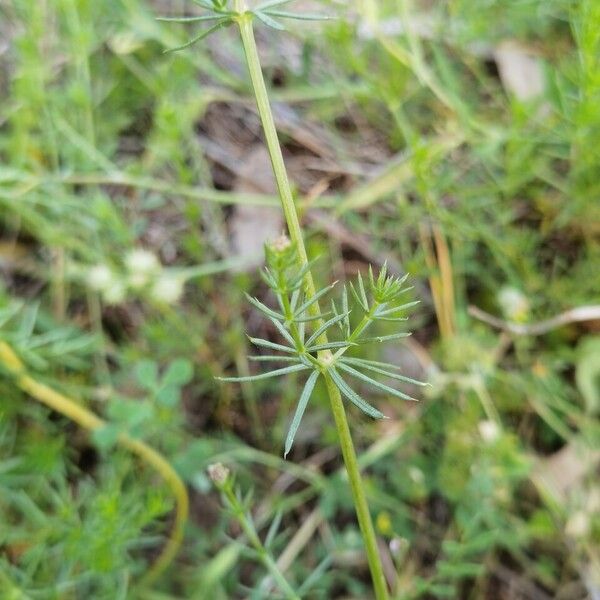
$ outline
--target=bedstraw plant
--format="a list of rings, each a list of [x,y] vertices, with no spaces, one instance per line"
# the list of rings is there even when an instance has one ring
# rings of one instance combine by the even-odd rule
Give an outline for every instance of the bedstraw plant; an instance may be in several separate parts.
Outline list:
[[[340,300],[331,302],[331,311],[323,312],[320,304],[335,284],[318,289],[314,281],[299,219],[284,163],[255,40],[253,26],[255,18],[271,28],[284,29],[281,19],[297,19],[314,20],[327,17],[281,10],[281,6],[289,4],[289,0],[269,0],[250,9],[243,0],[234,0],[233,5],[226,0],[193,0],[209,13],[201,16],[163,19],[178,22],[210,22],[211,26],[203,30],[185,44],[171,50],[187,48],[222,27],[238,25],[255,98],[289,234],[268,245],[266,249],[266,268],[262,276],[277,298],[278,308],[270,308],[256,298],[248,297],[249,302],[271,321],[283,339],[283,344],[264,339],[249,338],[255,346],[279,353],[250,357],[257,361],[290,363],[286,366],[254,376],[222,378],[231,382],[252,381],[300,372],[306,373],[307,378],[288,432],[284,451],[287,456],[316,383],[322,377],[326,387],[351,488],[358,521],[364,542],[375,594],[378,600],[388,598],[388,591],[343,400],[345,398],[375,420],[385,418],[382,412],[370,404],[348,383],[348,379],[356,379],[403,400],[414,400],[410,396],[375,379],[376,374],[402,382],[421,384],[398,373],[394,365],[347,356],[347,350],[364,344],[398,339],[409,335],[403,332],[377,337],[366,336],[370,326],[377,321],[400,322],[406,319],[405,312],[417,302],[404,302],[406,277],[398,278],[388,275],[385,265],[376,277],[370,268],[366,284],[360,274],[355,284],[342,287]],[[350,310],[356,310],[362,315],[357,325],[351,326]],[[337,334],[335,341],[329,338],[335,330]]]

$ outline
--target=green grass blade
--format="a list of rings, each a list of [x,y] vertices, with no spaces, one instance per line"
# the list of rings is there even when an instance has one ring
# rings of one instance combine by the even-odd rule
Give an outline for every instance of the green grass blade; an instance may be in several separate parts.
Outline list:
[[[227,382],[240,382],[255,381],[280,376],[307,369],[308,367],[302,364],[298,364],[264,373],[256,375],[237,377],[216,377],[217,380]]]
[[[301,395],[291,424],[289,428],[285,443],[284,458],[286,458],[293,444],[294,438],[315,385],[320,374],[318,370],[314,370],[307,380]]]
[[[408,395],[382,383],[374,379],[373,379],[357,370],[342,362],[338,362],[339,368],[345,371],[349,374],[379,389],[404,400],[417,401],[416,399]]]
[[[343,395],[351,402],[372,418],[380,419],[387,418],[381,412],[369,404],[347,385],[343,379],[335,369],[332,368],[328,371],[335,384]]]

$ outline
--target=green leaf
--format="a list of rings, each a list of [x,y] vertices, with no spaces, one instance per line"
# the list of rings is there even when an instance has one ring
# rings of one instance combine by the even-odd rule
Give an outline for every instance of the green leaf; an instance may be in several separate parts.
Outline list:
[[[394,334],[382,336],[378,336],[367,338],[362,338],[358,340],[360,344],[373,342],[377,342],[381,343],[381,342],[399,339],[408,337],[412,335],[410,332],[402,332]]]
[[[156,20],[163,22],[174,22],[181,23],[200,22],[218,19],[222,18],[222,16],[218,14],[211,14],[213,15],[208,15],[189,17],[157,17]]]
[[[290,347],[275,343],[259,338],[248,337],[250,341],[257,346],[264,347],[288,353],[296,353],[296,349]]]
[[[260,4],[256,7],[256,10],[261,10],[268,9],[273,7],[278,6],[291,2],[293,0],[267,0],[267,1]]]
[[[93,431],[91,436],[93,441],[98,447],[101,450],[108,450],[115,446],[118,440],[121,430],[120,426],[116,424],[110,423]]]
[[[158,404],[165,407],[169,408],[173,408],[180,402],[181,398],[181,389],[179,385],[170,384],[160,388],[155,397]]]
[[[350,313],[348,302],[348,297],[347,288],[344,284],[342,295],[342,312],[344,313],[345,317],[344,323],[345,329],[344,333],[347,338],[350,334],[350,323],[348,317]]]
[[[327,312],[319,314],[314,316],[300,317],[294,317],[294,321],[298,323],[305,323],[322,319],[326,318],[332,312],[328,311]]]
[[[362,399],[357,393],[348,386],[339,374],[334,368],[330,368],[328,372],[337,387],[344,396],[369,416],[378,419],[386,418],[385,415]]]
[[[285,316],[271,309],[257,299],[258,298],[253,297],[246,293],[244,293],[247,300],[251,304],[264,314],[275,319],[281,320],[285,320]]]
[[[272,290],[276,290],[278,287],[277,281],[274,278],[268,268],[265,267],[264,270],[260,271],[260,275],[263,280]]]
[[[304,265],[294,276],[291,280],[289,285],[291,290],[295,290],[300,288],[303,282],[306,275],[313,265],[318,261],[320,257],[316,257]]]
[[[401,368],[394,365],[361,359],[345,357],[339,360],[340,363],[346,363],[361,367],[383,375],[389,378],[395,379],[407,383],[420,386],[429,386],[429,383],[420,381],[397,373],[393,373],[382,368],[382,367],[397,369]]]
[[[214,25],[208,29],[191,39],[183,45],[168,49],[162,53],[169,53],[179,51],[187,48],[228,24],[231,23],[231,19],[228,17],[223,18]]]
[[[375,317],[380,318],[378,317],[390,315],[413,307],[420,303],[419,299],[396,307],[381,311],[382,312],[376,311],[375,313]]]
[[[295,313],[295,316],[300,316],[311,306],[327,293],[335,286],[337,282],[334,283],[320,290],[313,296],[307,300],[301,306]]]
[[[343,341],[345,342],[330,342],[306,348],[306,352],[316,352],[329,349],[333,349],[344,348],[359,345],[353,342]]]
[[[277,30],[285,30],[285,27],[279,23],[274,19],[263,13],[257,10],[251,12],[262,21],[266,25]]]
[[[337,323],[345,319],[348,315],[350,311],[346,312],[347,313],[340,314],[332,318],[324,323],[310,336],[306,342],[306,346],[310,346],[310,344],[318,339],[320,335],[332,326]]]
[[[292,447],[295,435],[299,426],[309,400],[317,380],[320,374],[319,371],[314,370],[307,380],[301,395],[292,421],[290,425],[286,439],[284,453],[284,458],[286,458]]]
[[[152,390],[157,388],[158,384],[158,367],[155,361],[149,360],[142,360],[136,364],[134,370],[136,379],[140,385],[146,389]]]
[[[277,355],[258,355],[254,356],[248,356],[247,358],[252,361],[273,362],[297,362],[298,358],[296,357],[292,357]]]
[[[295,341],[292,336],[281,323],[272,317],[268,317],[270,321],[271,321],[282,336],[290,345],[290,346],[295,347],[296,345]]]
[[[290,303],[290,307],[293,314],[297,305],[297,303],[300,297],[301,291],[300,289],[296,289],[291,295]]]
[[[375,387],[395,396],[405,400],[416,401],[416,399],[408,395],[382,383],[356,370],[343,362],[338,362],[339,368],[359,379]]]
[[[295,365],[256,375],[237,377],[216,377],[217,381],[234,382],[255,381],[280,376],[310,368],[303,364]]]
[[[284,11],[271,10],[267,10],[266,13],[272,16],[276,16],[276,17],[293,19],[311,21],[328,20],[333,18],[327,15],[320,14],[314,13],[296,13]]]
[[[164,386],[172,385],[179,386],[183,386],[190,382],[193,376],[193,366],[190,360],[179,358],[170,363],[162,379],[161,384]]]

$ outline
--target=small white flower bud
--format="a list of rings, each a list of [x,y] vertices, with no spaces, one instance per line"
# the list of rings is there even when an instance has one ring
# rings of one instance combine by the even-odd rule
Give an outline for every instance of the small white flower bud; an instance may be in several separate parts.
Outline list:
[[[503,287],[498,294],[498,302],[505,316],[512,321],[522,322],[526,320],[529,314],[530,308],[530,304],[528,299],[522,292],[515,288],[511,287]]]
[[[570,536],[577,538],[581,538],[586,536],[590,529],[590,521],[588,515],[583,511],[578,511],[573,514],[566,523],[565,532]]]
[[[489,420],[484,420],[486,421],[481,421],[478,425],[479,432],[482,438],[486,443],[490,444],[498,440],[500,436],[500,429],[496,422]]]
[[[171,275],[165,273],[157,278],[151,288],[151,295],[154,300],[170,304],[175,303],[181,298],[183,292],[184,282],[182,278],[177,276]]]
[[[110,268],[104,264],[98,264],[91,268],[86,275],[86,280],[89,287],[94,290],[101,291],[108,289],[113,283],[115,278]]]
[[[282,252],[291,246],[291,242],[289,238],[285,234],[281,234],[281,235],[270,243],[272,249],[277,252]]]
[[[230,474],[230,470],[221,463],[215,463],[208,466],[207,471],[209,477],[217,486],[221,486],[225,484],[228,479]]]
[[[130,251],[125,258],[125,264],[128,270],[132,273],[152,274],[160,269],[160,264],[155,254],[147,250],[141,249],[135,249]]]
[[[125,299],[126,295],[126,288],[123,282],[117,279],[114,279],[107,288],[102,291],[102,295],[105,301],[109,304],[117,304],[121,302]]]

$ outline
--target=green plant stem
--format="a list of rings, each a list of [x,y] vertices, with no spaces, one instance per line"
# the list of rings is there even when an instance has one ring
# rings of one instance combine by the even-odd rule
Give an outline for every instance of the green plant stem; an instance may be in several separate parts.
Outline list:
[[[246,12],[244,0],[235,0],[236,10],[240,13],[237,18],[252,84],[279,193],[291,240],[296,245],[300,268],[309,262],[299,221],[290,186],[271,110],[252,27],[252,15]],[[387,600],[389,595],[377,546],[374,528],[369,510],[346,414],[340,392],[328,375],[324,373],[329,399],[339,438],[343,457],[350,484],[358,520],[364,542],[375,594],[377,600]],[[317,291],[310,271],[305,275],[304,290],[307,298],[313,297]],[[319,304],[315,301],[308,310],[313,317],[321,314]],[[318,343],[325,344],[329,341],[325,332],[319,336]],[[324,358],[331,357],[330,351],[326,351],[320,355]],[[322,319],[317,321],[316,328],[322,324]]]
[[[236,518],[240,524],[248,540],[256,551],[260,559],[271,574],[274,579],[281,590],[289,600],[300,600],[299,596],[295,592],[279,568],[269,552],[264,546],[260,539],[252,522],[247,515],[243,505],[236,495],[231,482],[230,480],[221,488]]]
[[[140,586],[147,586],[157,579],[173,560],[181,544],[189,510],[189,500],[185,485],[173,468],[161,454],[140,440],[131,437],[123,432],[118,438],[118,443],[129,450],[155,469],[163,478],[173,493],[176,503],[176,514],[171,534],[161,553],[140,582]],[[16,385],[25,392],[38,401],[75,422],[80,426],[91,431],[97,430],[107,425],[105,421],[72,399],[37,381],[26,373],[24,365],[7,343],[0,341],[0,364],[14,376]]]

